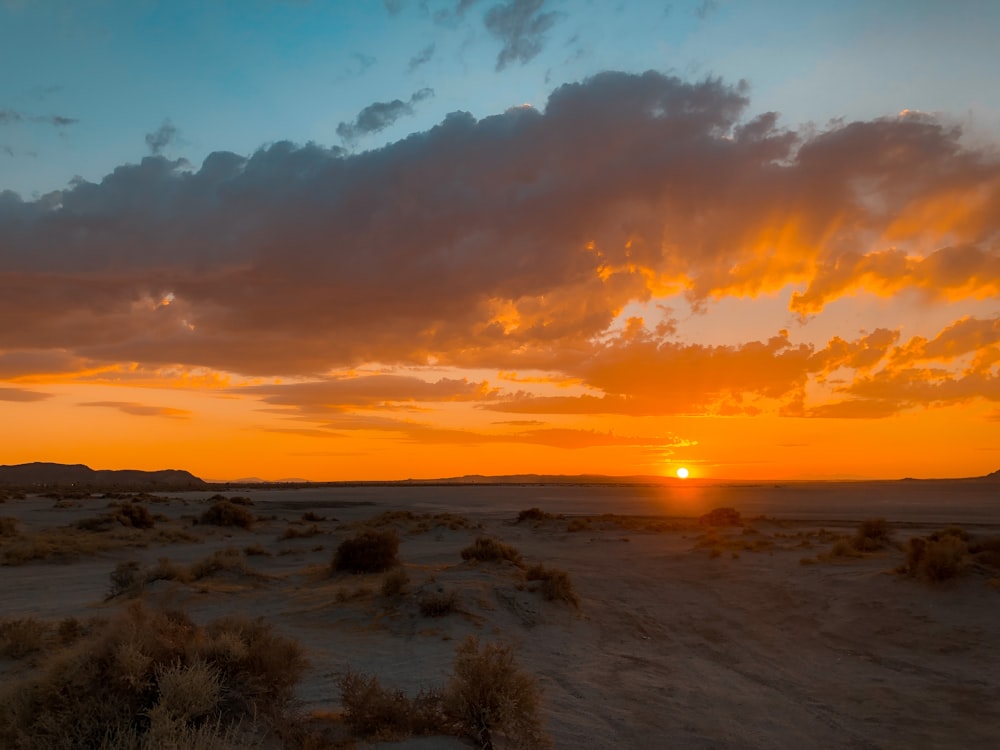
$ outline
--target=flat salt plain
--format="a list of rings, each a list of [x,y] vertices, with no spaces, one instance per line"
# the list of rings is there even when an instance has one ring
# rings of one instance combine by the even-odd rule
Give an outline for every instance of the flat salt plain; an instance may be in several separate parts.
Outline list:
[[[338,679],[350,668],[410,693],[447,681],[457,644],[468,634],[508,644],[544,690],[544,721],[556,748],[804,748],[991,747],[1000,739],[1000,572],[977,567],[959,579],[934,585],[892,572],[904,559],[905,540],[956,523],[976,537],[1000,535],[1000,483],[964,481],[725,483],[689,480],[657,486],[571,485],[322,486],[302,489],[232,488],[221,493],[250,497],[260,521],[250,530],[190,524],[215,492],[158,493],[166,502],[149,503],[150,510],[167,518],[151,530],[135,531],[137,546],[117,547],[68,562],[42,561],[0,568],[0,616],[77,617],[112,614],[126,604],[122,598],[105,601],[111,569],[125,559],[152,566],[161,557],[186,565],[224,548],[261,546],[271,554],[244,557],[255,576],[224,574],[192,583],[156,581],[141,594],[148,604],[185,608],[199,623],[233,612],[261,616],[304,645],[311,664],[297,692],[303,714],[339,709]],[[415,513],[383,521],[401,535],[399,555],[411,581],[401,598],[382,597],[379,576],[329,575],[329,564],[338,543],[387,510]],[[580,600],[579,608],[544,600],[514,564],[463,562],[459,551],[480,535],[491,535],[519,549],[525,561],[567,571]],[[51,498],[33,496],[0,504],[0,515],[17,518],[25,534],[44,532],[105,511],[108,501],[94,497],[57,507]],[[838,536],[851,536],[861,519],[887,518],[898,546],[857,557],[820,559]],[[739,509],[746,525],[711,531],[696,524],[697,516],[722,505]],[[418,603],[426,594],[454,592],[457,611],[444,617],[421,616]],[[310,511],[324,517],[313,536],[280,540],[287,528],[309,529],[301,514]],[[403,748],[467,746],[457,739],[425,739],[382,744]],[[557,517],[516,524],[518,512],[535,506]],[[156,541],[162,530],[184,530],[198,541]],[[461,516],[466,524],[434,523],[432,514]],[[0,659],[0,678],[25,668]],[[582,520],[608,513],[630,518]]]

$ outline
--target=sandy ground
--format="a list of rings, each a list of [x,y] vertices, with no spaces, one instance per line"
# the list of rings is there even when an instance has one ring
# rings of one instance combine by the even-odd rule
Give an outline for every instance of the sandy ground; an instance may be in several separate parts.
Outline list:
[[[666,497],[660,490],[616,487],[481,487],[359,488],[229,492],[252,497],[254,514],[267,518],[250,531],[190,524],[211,493],[184,493],[148,507],[164,517],[155,529],[133,532],[130,545],[70,560],[1,567],[0,618],[29,615],[49,619],[110,613],[125,605],[122,598],[106,601],[110,571],[123,559],[152,565],[161,557],[187,565],[219,549],[260,545],[271,554],[244,557],[255,576],[225,573],[190,584],[158,580],[141,594],[148,603],[185,607],[198,622],[237,612],[262,616],[305,646],[311,665],[297,692],[304,712],[339,709],[337,679],[349,669],[379,676],[383,684],[412,692],[447,681],[457,644],[468,634],[508,643],[544,689],[544,720],[556,748],[956,748],[996,746],[1000,730],[1000,592],[988,570],[976,569],[958,580],[935,586],[891,572],[905,559],[901,547],[851,558],[814,561],[866,517],[883,516],[891,522],[898,543],[956,521],[976,535],[1000,534],[997,485],[969,485],[942,496],[942,487],[870,484],[690,487]],[[405,595],[390,599],[379,594],[382,576],[330,575],[333,550],[365,520],[394,508],[419,514],[454,513],[468,521],[458,528],[408,521],[394,523],[402,538],[399,555],[411,579]],[[546,601],[513,563],[464,563],[459,551],[484,533],[517,547],[525,560],[568,572],[581,606]],[[23,534],[44,533],[106,510],[107,500],[93,498],[58,509],[50,498],[32,496],[0,505],[0,515],[18,519]],[[747,517],[763,512],[770,516],[707,537],[692,518],[716,505],[735,505]],[[422,617],[417,603],[430,592],[456,592],[457,611],[442,618]],[[300,519],[307,510],[324,516],[314,537],[278,540],[285,529],[310,527]],[[633,518],[567,530],[574,517],[605,512],[628,514]],[[515,524],[518,511],[532,506],[566,517]],[[461,741],[430,738],[385,747],[464,747]],[[164,530],[193,534],[195,541],[164,541]],[[0,677],[25,668],[0,660]]]

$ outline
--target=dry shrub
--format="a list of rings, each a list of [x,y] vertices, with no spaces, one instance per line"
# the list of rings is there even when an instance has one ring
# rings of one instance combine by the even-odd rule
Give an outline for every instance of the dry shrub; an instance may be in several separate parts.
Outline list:
[[[891,533],[888,522],[883,518],[870,518],[862,522],[851,541],[853,548],[860,552],[874,552],[888,547],[892,544]]]
[[[481,648],[477,638],[470,636],[457,647],[454,673],[443,694],[445,715],[457,724],[463,734],[471,738],[485,750],[492,750],[495,732],[504,735],[513,746],[526,750],[549,747],[551,743],[544,732],[540,716],[540,691],[534,678],[516,665],[510,647],[497,643],[487,644]]]
[[[232,547],[221,550],[217,550],[210,555],[195,562],[187,569],[187,575],[176,579],[181,581],[190,580],[197,581],[219,572],[232,572],[240,574],[246,574],[250,572],[246,565],[240,550]]]
[[[735,509],[730,507],[718,507],[699,517],[698,521],[702,525],[715,527],[734,526],[742,526],[743,523],[740,512]]]
[[[830,557],[860,557],[861,553],[855,545],[855,539],[842,538],[835,542],[829,554]]]
[[[301,517],[303,522],[322,522],[327,520],[327,518],[313,511],[308,511],[303,513]]]
[[[520,511],[516,519],[516,523],[521,523],[526,521],[541,522],[548,520],[555,519],[555,516],[536,507],[533,507],[528,509]]]
[[[917,537],[911,538],[908,543],[906,562],[898,571],[936,583],[941,582],[957,577],[968,567],[969,550],[966,542],[957,536],[948,534],[936,539]]]
[[[384,688],[375,676],[366,677],[349,671],[339,682],[345,721],[353,733],[368,740],[383,741],[399,740],[415,735],[447,732],[440,693],[429,691],[421,692],[414,701],[400,690]]]
[[[231,503],[243,506],[253,506],[254,502],[251,498],[244,496],[232,496],[227,500]]]
[[[214,622],[204,629],[197,626],[182,612],[152,612],[137,603],[75,642],[52,655],[39,674],[5,685],[0,696],[0,747],[55,750],[75,748],[219,747],[217,741],[231,728],[253,716],[272,721],[283,716],[305,664],[298,643],[278,636],[262,620],[228,619]],[[194,738],[204,733],[200,741],[177,742],[178,737]]]
[[[154,528],[155,524],[155,519],[153,515],[146,506],[139,503],[131,502],[118,507],[112,515],[113,519],[121,525],[129,528],[144,529]]]
[[[227,527],[238,527],[248,529],[252,529],[255,519],[254,514],[242,505],[228,500],[220,500],[204,511],[199,518],[199,523]]]
[[[526,571],[525,576],[528,581],[541,581],[541,590],[544,598],[548,601],[563,601],[574,607],[579,607],[579,599],[566,572],[558,569],[546,568],[540,564],[529,567]]]
[[[19,523],[15,518],[9,517],[0,517],[0,537],[15,537],[19,535]]]
[[[577,532],[592,529],[592,523],[590,518],[572,518],[567,525],[567,532]]]
[[[110,574],[110,586],[107,598],[112,598],[122,595],[135,595],[141,590],[146,577],[141,572],[139,561],[130,560],[119,562]]]
[[[418,601],[419,610],[421,615],[425,617],[443,617],[456,611],[457,607],[457,593],[454,591],[427,592],[421,595]]]
[[[44,647],[49,628],[47,624],[40,621],[33,617],[0,620],[0,657],[19,659],[41,651]]]
[[[279,541],[301,538],[307,538],[315,536],[321,533],[319,528],[315,523],[305,528],[300,528],[296,526],[288,526],[279,537]]]
[[[409,576],[403,567],[398,567],[391,570],[384,578],[381,587],[381,594],[386,597],[395,597],[402,594],[410,580]]]
[[[272,553],[259,544],[255,544],[244,547],[243,551],[246,556],[260,556],[273,557]]]
[[[335,553],[332,565],[334,571],[347,571],[355,573],[380,573],[398,564],[398,551],[399,539],[394,531],[367,530],[342,542]]]
[[[521,555],[515,548],[492,537],[478,536],[473,544],[461,550],[461,558],[467,561],[500,562],[507,560],[521,566],[522,559]]]

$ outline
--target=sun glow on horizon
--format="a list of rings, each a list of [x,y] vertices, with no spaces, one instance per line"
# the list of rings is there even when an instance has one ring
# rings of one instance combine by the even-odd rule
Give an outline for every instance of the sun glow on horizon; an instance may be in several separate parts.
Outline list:
[[[689,476],[689,470],[685,467],[679,467],[676,471],[677,477],[681,479],[687,479]]]

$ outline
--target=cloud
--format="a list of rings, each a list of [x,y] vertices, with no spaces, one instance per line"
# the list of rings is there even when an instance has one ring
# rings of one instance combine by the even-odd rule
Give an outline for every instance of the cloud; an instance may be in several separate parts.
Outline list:
[[[719,10],[719,0],[700,0],[694,11],[695,16],[700,20],[705,20]]]
[[[31,122],[49,124],[55,127],[64,127],[78,123],[79,119],[61,115],[31,115],[7,108],[2,108],[0,111],[0,125],[6,125],[24,122]]]
[[[890,296],[916,289],[928,302],[985,299],[995,293],[1000,232],[1000,164],[990,151],[965,145],[955,127],[920,115],[835,125],[819,133],[786,131],[773,114],[747,119],[747,87],[710,79],[691,83],[650,71],[641,75],[606,73],[555,89],[544,108],[518,107],[481,119],[457,111],[429,130],[363,153],[277,141],[248,156],[215,151],[198,168],[157,154],[34,200],[0,191],[0,351],[54,351],[96,365],[136,362],[144,368],[203,367],[241,374],[314,379],[364,363],[538,371],[581,380],[591,392],[587,400],[547,402],[549,407],[630,412],[646,402],[661,413],[693,413],[698,408],[750,410],[769,400],[794,399],[806,383],[837,376],[836,367],[875,372],[904,347],[889,321],[877,338],[850,338],[808,351],[789,334],[766,332],[728,349],[682,342],[668,329],[608,339],[610,328],[628,304],[684,293],[696,307],[726,296],[754,297],[795,286],[792,312],[819,316],[833,300],[860,292]],[[429,94],[360,112],[349,132],[375,132]],[[656,377],[635,368],[647,361],[675,395],[656,393]],[[536,389],[506,407],[541,408]]]
[[[4,387],[0,387],[0,401],[17,402],[23,402],[27,403],[40,401],[51,397],[52,394],[29,390],[20,388]]]
[[[488,31],[503,44],[498,54],[496,66],[497,71],[501,71],[513,62],[527,63],[536,57],[543,49],[545,42],[545,33],[552,28],[558,15],[554,12],[541,12],[546,0],[509,0],[490,7],[484,17],[484,23]]]
[[[110,401],[83,402],[79,406],[90,407],[109,408],[116,409],[128,415],[162,417],[176,419],[185,419],[191,416],[191,411],[167,407],[153,406],[130,402]]]
[[[433,96],[435,92],[429,88],[423,88],[413,93],[407,103],[397,99],[390,102],[376,102],[362,109],[352,123],[342,122],[338,125],[336,132],[346,142],[354,142],[360,137],[381,131],[392,125],[401,118],[414,113],[413,105]]]
[[[252,386],[235,389],[238,393],[255,395],[266,403],[281,406],[292,406],[304,413],[323,413],[351,408],[370,408],[410,402],[447,402],[480,400],[494,397],[497,393],[484,382],[476,383],[463,379],[442,378],[431,383],[418,377],[385,374],[350,377],[337,377],[321,380],[289,384]]]
[[[177,133],[177,130],[168,117],[160,126],[156,131],[146,134],[145,141],[150,150],[153,155],[159,155],[166,147],[172,143]]]
[[[422,65],[427,63],[433,58],[436,48],[436,43],[431,43],[425,47],[412,57],[408,66],[408,72],[412,72]]]

